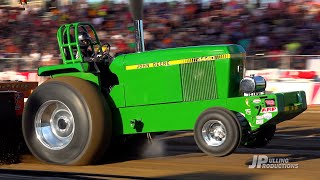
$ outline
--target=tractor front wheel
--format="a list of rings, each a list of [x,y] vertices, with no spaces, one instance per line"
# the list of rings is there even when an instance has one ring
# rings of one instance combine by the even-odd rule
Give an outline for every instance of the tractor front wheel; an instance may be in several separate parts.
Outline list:
[[[197,144],[200,149],[207,154],[220,157],[229,155],[237,148],[240,142],[241,138],[241,128],[239,123],[235,115],[230,111],[226,109],[222,108],[210,108],[202,113],[199,117],[196,123],[194,130],[194,137]]]
[[[243,146],[249,148],[260,148],[266,146],[272,139],[273,138],[276,131],[276,125],[272,124],[270,124],[265,126],[264,126],[260,128],[260,129],[253,133],[249,135],[246,136],[248,136],[247,141],[243,143]]]
[[[85,165],[95,163],[102,156],[110,141],[111,133],[111,116],[109,108],[102,95],[96,86],[89,82],[75,77],[58,77],[47,81],[40,85],[31,95],[26,103],[22,122],[23,134],[27,145],[32,154],[40,160],[47,163],[66,165]]]

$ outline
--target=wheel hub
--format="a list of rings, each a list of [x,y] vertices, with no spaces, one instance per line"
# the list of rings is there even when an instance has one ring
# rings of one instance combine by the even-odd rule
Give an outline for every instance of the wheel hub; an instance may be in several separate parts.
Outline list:
[[[59,119],[58,122],[58,127],[63,130],[66,129],[67,125],[68,125],[66,121],[63,119]]]
[[[217,128],[216,126],[213,132],[213,137],[217,139],[221,139],[220,140],[224,138],[225,137],[225,133],[221,126],[218,126]]]
[[[218,146],[222,145],[225,142],[227,134],[226,131],[225,127],[221,121],[217,120],[209,120],[209,121],[205,123],[202,129],[202,136],[206,143],[210,146]]]
[[[72,113],[68,107],[62,102],[57,100],[50,100],[41,105],[36,115],[35,124],[35,129],[37,136],[38,140],[46,147],[52,150],[59,150],[64,148],[69,145],[73,137],[75,128],[74,119]]]

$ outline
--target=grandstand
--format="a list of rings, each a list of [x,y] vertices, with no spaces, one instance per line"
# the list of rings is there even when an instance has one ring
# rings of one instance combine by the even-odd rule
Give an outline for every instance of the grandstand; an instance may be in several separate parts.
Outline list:
[[[320,63],[318,63],[320,56],[320,5],[315,1],[284,1],[280,3],[267,4],[264,8],[259,8],[246,4],[241,1],[226,2],[220,1],[192,1],[198,3],[185,3],[181,0],[174,3],[168,3],[164,1],[147,0],[144,2],[155,2],[145,4],[145,15],[144,20],[146,50],[197,45],[234,43],[242,45],[247,50],[247,69],[261,73],[271,81],[285,80],[290,82],[299,79],[305,81],[320,81]],[[69,0],[60,0],[57,9],[48,8],[46,12],[30,8],[27,12],[23,11],[24,15],[20,17],[19,12],[0,12],[0,52],[0,70],[36,71],[37,66],[58,63],[60,59],[58,50],[56,46],[56,31],[60,24],[78,21],[85,21],[90,22],[95,26],[102,41],[110,43],[112,47],[111,51],[113,55],[131,52],[133,48],[134,37],[132,31],[132,20],[124,4],[105,3],[92,6],[84,0],[74,1],[73,6],[63,6],[72,2]],[[27,7],[44,7],[44,0],[30,0]],[[12,6],[18,6],[18,0],[13,1],[2,1],[2,7],[9,6],[8,2],[13,3]],[[9,63],[18,66],[13,68],[7,68]],[[258,1],[248,0],[254,4]],[[116,2],[127,2],[120,0]]]

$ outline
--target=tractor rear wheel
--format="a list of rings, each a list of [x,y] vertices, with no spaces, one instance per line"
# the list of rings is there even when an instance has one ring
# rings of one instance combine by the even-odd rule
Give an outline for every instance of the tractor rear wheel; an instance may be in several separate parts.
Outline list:
[[[236,117],[232,112],[228,110],[223,108],[218,107],[216,108],[211,108],[203,112],[199,117],[196,123],[194,130],[194,136],[196,143],[201,150],[209,155],[220,157],[229,155],[239,146],[241,138],[241,128],[239,123]]]
[[[57,77],[49,80],[40,85],[27,100],[23,116],[22,125],[24,138],[29,149],[33,155],[43,162],[54,164],[69,165],[85,165],[94,163],[98,161],[107,147],[110,141],[112,127],[110,110],[103,96],[95,85],[87,81],[74,77]]]

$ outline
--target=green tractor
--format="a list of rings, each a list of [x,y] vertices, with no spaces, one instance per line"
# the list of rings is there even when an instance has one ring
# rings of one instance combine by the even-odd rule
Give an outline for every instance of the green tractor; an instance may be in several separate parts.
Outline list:
[[[137,52],[119,55],[113,58],[109,53],[110,46],[101,43],[92,24],[80,22],[62,25],[57,32],[57,38],[63,63],[58,65],[39,67],[38,76],[50,76],[51,78],[36,88],[28,99],[25,106],[22,123],[23,134],[27,145],[32,154],[43,162],[66,165],[82,165],[91,164],[99,160],[107,150],[115,146],[113,142],[134,135],[145,135],[161,133],[170,131],[193,130],[195,142],[202,151],[210,155],[221,157],[232,153],[241,145],[247,147],[262,147],[270,141],[276,131],[276,124],[293,118],[307,109],[305,92],[301,91],[271,94],[265,94],[266,82],[262,76],[256,76],[244,77],[246,53],[242,47],[234,44],[222,45],[212,45],[185,47],[146,51],[144,50],[141,15],[136,15],[135,19]],[[85,57],[84,48],[90,51],[90,55]]]

